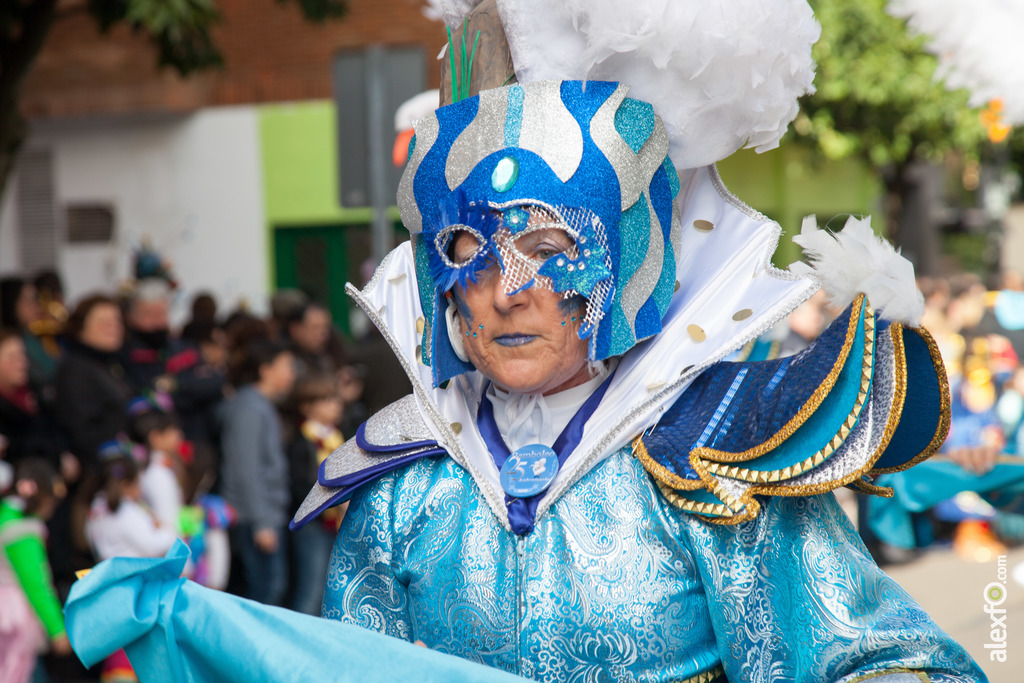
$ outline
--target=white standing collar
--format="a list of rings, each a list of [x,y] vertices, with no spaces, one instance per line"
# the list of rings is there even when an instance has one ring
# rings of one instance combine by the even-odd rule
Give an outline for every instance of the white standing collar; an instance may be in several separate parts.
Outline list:
[[[582,437],[538,505],[538,517],[595,465],[631,442],[633,438],[654,424],[701,371],[774,326],[819,287],[814,280],[776,269],[771,262],[781,231],[779,225],[744,205],[724,188],[713,165],[681,173],[680,201],[683,233],[677,267],[677,290],[664,317],[662,332],[623,354],[607,392],[585,426]],[[420,361],[424,314],[420,307],[412,248],[407,241],[390,253],[362,292],[350,285],[347,289],[389,342],[411,380],[417,405],[434,438],[471,474],[500,522],[509,529],[499,472],[476,425],[477,410],[489,383],[479,372],[466,373],[435,389],[430,368]]]

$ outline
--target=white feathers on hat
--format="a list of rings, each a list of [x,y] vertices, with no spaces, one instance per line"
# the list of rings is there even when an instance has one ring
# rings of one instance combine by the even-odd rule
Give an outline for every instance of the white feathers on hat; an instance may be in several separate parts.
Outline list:
[[[890,0],[886,10],[894,16],[907,19],[912,30],[930,37],[928,49],[939,58],[940,66],[936,73],[950,89],[965,88],[972,92],[971,105],[978,106],[997,98],[1003,101],[1008,123],[1024,123],[1024,71],[1019,67],[1024,61],[1024,42],[1020,39],[1024,28],[1024,3],[1004,0]]]
[[[615,80],[631,86],[630,96],[651,103],[664,122],[671,141],[670,155],[677,168],[695,168],[719,161],[744,146],[763,151],[774,148],[798,112],[797,97],[813,91],[814,66],[810,50],[821,31],[806,0],[562,0],[496,0],[520,83],[547,80]],[[457,27],[481,0],[429,0],[428,16],[442,19],[451,27]]]
[[[800,262],[793,263],[788,270],[798,275],[811,277],[819,281],[835,307],[844,308],[860,293],[866,294],[870,303],[883,318],[917,326],[924,311],[923,296],[916,286],[913,265],[886,241],[875,234],[870,225],[870,217],[862,219],[850,217],[841,231],[836,233],[818,228],[815,216],[804,217],[800,235],[793,237],[793,241],[802,247],[811,264]]]
[[[813,91],[814,66],[810,50],[821,30],[805,0],[732,0],[728,2],[698,0],[497,0],[519,81],[564,79],[620,81],[631,86],[630,96],[651,103],[663,120],[671,141],[670,154],[677,168],[693,168],[720,161],[745,145],[763,151],[774,148],[798,112],[797,97]]]
[[[441,21],[453,29],[457,28],[470,13],[483,0],[425,0],[426,5],[422,10],[423,14],[432,20]]]

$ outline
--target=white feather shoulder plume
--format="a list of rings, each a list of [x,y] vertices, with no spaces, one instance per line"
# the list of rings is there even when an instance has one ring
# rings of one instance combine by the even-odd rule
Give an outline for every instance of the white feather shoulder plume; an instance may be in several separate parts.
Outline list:
[[[800,235],[793,238],[794,242],[801,246],[811,263],[796,262],[788,269],[798,275],[811,277],[819,281],[834,306],[844,308],[860,293],[866,294],[870,303],[884,319],[918,326],[924,310],[924,299],[916,285],[913,265],[886,241],[875,234],[870,225],[870,217],[862,219],[850,217],[841,231],[836,233],[818,228],[815,216],[804,217]]]

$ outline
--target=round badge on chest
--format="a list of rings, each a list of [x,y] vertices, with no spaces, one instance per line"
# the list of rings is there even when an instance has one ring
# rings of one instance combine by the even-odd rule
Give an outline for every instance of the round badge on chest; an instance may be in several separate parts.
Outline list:
[[[551,484],[559,469],[558,458],[552,448],[542,444],[531,444],[522,447],[511,453],[502,466],[500,473],[500,482],[505,492],[511,496],[521,498],[531,497],[542,492]]]

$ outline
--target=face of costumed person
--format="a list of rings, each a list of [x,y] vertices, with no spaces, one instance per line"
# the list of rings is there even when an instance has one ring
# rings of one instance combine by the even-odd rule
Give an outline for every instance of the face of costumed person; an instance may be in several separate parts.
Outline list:
[[[460,336],[470,363],[500,387],[517,392],[549,394],[576,386],[589,379],[586,341],[578,336],[586,301],[579,297],[570,297],[554,292],[548,280],[536,272],[544,262],[561,255],[571,255],[578,249],[575,240],[565,231],[553,226],[550,217],[541,212],[531,212],[527,229],[514,238],[506,231],[496,236],[506,269],[502,270],[496,262],[483,269],[463,287],[456,287],[452,294],[458,313]],[[454,264],[468,263],[480,247],[478,239],[471,232],[460,232],[452,238],[450,249]]]

